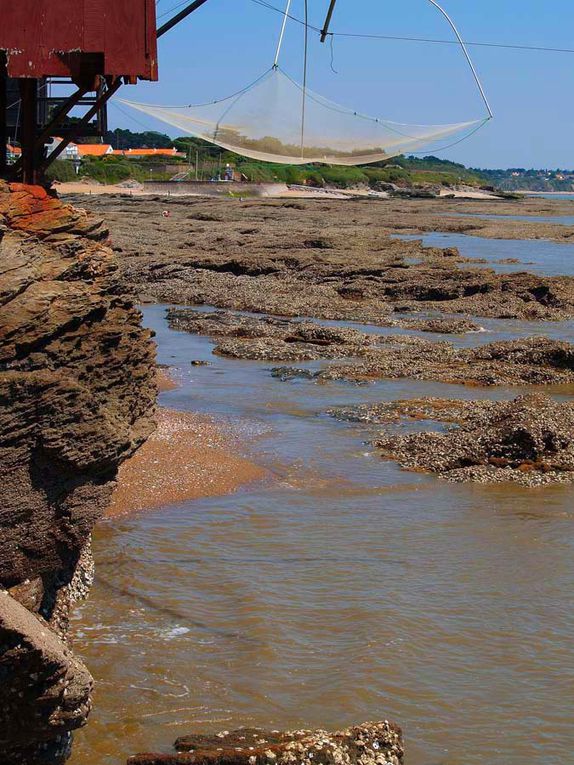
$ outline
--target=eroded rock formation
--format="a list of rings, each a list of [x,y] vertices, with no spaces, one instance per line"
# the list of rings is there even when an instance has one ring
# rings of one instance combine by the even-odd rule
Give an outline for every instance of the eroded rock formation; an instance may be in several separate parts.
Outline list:
[[[194,763],[198,765],[306,765],[312,762],[316,765],[402,765],[404,753],[402,732],[398,726],[386,720],[379,722],[366,723],[333,733],[322,730],[302,730],[285,732],[246,728],[230,732],[226,731],[210,736],[202,735],[192,735],[179,738],[175,743],[176,754],[141,754],[130,757],[127,765],[180,765],[184,763]]]
[[[119,464],[141,444],[152,430],[155,395],[154,352],[149,333],[141,328],[139,313],[118,282],[113,254],[106,244],[107,232],[99,219],[49,196],[42,188],[0,183],[0,470],[2,485],[0,512],[0,763],[54,762],[65,756],[71,730],[84,724],[90,705],[91,677],[67,645],[68,612],[74,600],[86,594],[91,578],[90,532],[107,505]]]

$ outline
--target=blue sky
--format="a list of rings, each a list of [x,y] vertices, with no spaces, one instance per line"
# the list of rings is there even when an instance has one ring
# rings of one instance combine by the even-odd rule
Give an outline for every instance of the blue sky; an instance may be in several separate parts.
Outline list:
[[[404,122],[424,124],[464,121],[482,116],[486,111],[458,46],[335,37],[333,47],[335,74],[331,69],[331,48],[312,33],[310,40],[309,85],[315,92],[364,113]],[[439,155],[479,167],[574,167],[574,54],[550,53],[469,47],[496,116],[494,120],[469,140]],[[198,103],[227,96],[253,80],[271,65],[282,16],[249,0],[210,0],[200,9],[159,41],[160,81],[123,89],[122,96],[137,101],[161,104]],[[574,48],[574,0],[443,0],[442,5],[454,17],[465,40]],[[445,21],[427,0],[338,0],[332,26],[334,32],[345,32],[452,39],[452,33]],[[303,26],[289,21],[280,65],[297,79],[301,79]],[[111,104],[110,125],[134,130],[155,129],[174,134],[172,129],[122,105],[122,112]],[[321,27],[329,0],[308,0],[310,23]],[[178,0],[158,0],[159,24],[168,19]],[[292,14],[302,19],[304,0],[292,0]],[[286,0],[265,0],[282,9]]]

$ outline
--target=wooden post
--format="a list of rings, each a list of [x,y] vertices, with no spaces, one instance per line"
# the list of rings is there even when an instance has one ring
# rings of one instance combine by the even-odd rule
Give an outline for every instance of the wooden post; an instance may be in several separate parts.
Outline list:
[[[0,52],[0,176],[5,175],[7,168],[7,143],[8,139],[7,124],[7,82],[6,59],[5,54]]]
[[[37,97],[38,81],[34,78],[23,78],[19,81],[22,104],[21,112],[22,116],[21,146],[22,150],[22,180],[24,184],[37,184],[37,176],[38,154],[36,146],[36,136],[38,128],[37,121],[37,109],[38,101]]]

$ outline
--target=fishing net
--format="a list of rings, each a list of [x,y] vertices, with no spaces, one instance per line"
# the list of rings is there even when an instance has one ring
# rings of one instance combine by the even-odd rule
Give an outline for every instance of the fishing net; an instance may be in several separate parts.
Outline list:
[[[410,125],[367,116],[332,102],[300,85],[278,66],[274,66],[252,84],[230,97],[207,104],[177,107],[159,106],[122,100],[127,105],[189,134],[253,159],[285,164],[320,163],[351,166],[377,162],[402,154],[412,152],[446,138],[478,129],[485,120],[439,125]]]

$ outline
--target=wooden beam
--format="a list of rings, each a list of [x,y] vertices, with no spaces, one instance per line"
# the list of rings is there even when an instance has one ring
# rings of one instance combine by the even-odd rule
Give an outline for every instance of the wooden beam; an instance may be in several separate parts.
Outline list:
[[[109,85],[107,89],[96,101],[90,109],[74,127],[49,156],[45,158],[38,168],[43,173],[51,163],[55,161],[71,142],[81,134],[83,129],[95,115],[98,111],[117,91],[122,83],[121,78],[118,78]]]
[[[0,51],[0,176],[6,173],[7,165],[7,150],[6,148],[8,139],[7,124],[7,80],[6,57],[4,53]]]
[[[34,78],[23,78],[19,80],[22,109],[21,108],[22,120],[21,144],[22,152],[22,179],[23,183],[35,185],[38,178],[38,169],[36,139],[38,124],[38,80]]]

